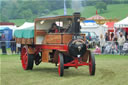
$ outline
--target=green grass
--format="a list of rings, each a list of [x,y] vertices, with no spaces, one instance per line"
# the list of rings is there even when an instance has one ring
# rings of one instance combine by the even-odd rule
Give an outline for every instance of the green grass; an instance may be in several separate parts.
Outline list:
[[[9,21],[14,23],[18,26],[22,25],[25,21],[26,23],[25,19],[16,19],[14,20],[9,20]]]
[[[103,12],[105,13],[100,14],[98,11],[99,15],[103,16],[107,18],[115,18],[122,19],[126,17],[127,15],[128,17],[128,11],[125,10],[128,10],[128,4],[117,4],[113,5],[108,5],[107,9],[108,10]],[[93,6],[87,6],[82,8],[84,9],[81,11],[82,15],[82,16],[87,18],[95,15],[96,13],[96,8]],[[53,13],[58,13],[58,15],[63,15],[64,11],[63,13],[63,9],[59,9],[61,10],[57,10],[55,11],[50,13],[49,15],[53,15]],[[68,14],[72,14],[74,11],[72,9],[68,9],[67,12]]]
[[[10,48],[9,48],[6,49],[7,53],[8,54],[10,55],[11,53],[12,55],[11,50]],[[0,49],[0,54],[2,54],[2,49]]]
[[[94,85],[128,85],[128,80],[127,82],[128,76],[128,56],[110,55],[97,55],[95,56],[96,60],[96,75],[94,76],[90,76],[88,71],[88,67],[86,66],[79,67],[78,69],[73,68],[67,69],[64,71],[65,73],[63,77],[59,77],[58,74],[57,68],[54,64],[46,63],[42,63],[38,66],[34,66],[34,69],[31,71],[25,71],[23,70],[21,65],[20,56],[16,55],[0,55],[1,63],[0,61],[1,71],[0,75],[1,77],[1,85],[39,85]]]
[[[17,26],[19,26],[25,23],[24,22],[32,22],[31,20],[27,21],[25,19],[15,19],[15,20],[9,20],[11,22],[15,23]],[[34,21],[33,22],[34,22]]]
[[[105,13],[100,14],[98,11],[99,15],[103,16],[107,18],[116,18],[120,20],[126,17],[127,15],[128,17],[128,10],[127,12],[128,8],[128,4],[115,4],[111,5],[108,5],[107,9],[108,10],[103,12]],[[83,10],[81,12],[82,17],[88,18],[95,15],[96,13],[96,8],[93,6],[87,6],[83,7]],[[10,20],[10,22],[13,22],[18,26],[22,25],[25,21],[26,23],[26,20],[24,19],[17,19],[13,20]],[[53,11],[46,15],[47,16],[55,15],[57,13],[59,15],[63,15],[64,13],[63,9],[58,9],[60,10]],[[67,9],[67,15],[72,15],[74,11],[71,9]]]

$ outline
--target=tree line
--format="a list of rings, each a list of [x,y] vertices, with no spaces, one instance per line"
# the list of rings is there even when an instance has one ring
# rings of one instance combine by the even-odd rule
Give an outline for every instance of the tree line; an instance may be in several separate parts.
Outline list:
[[[35,18],[36,17],[38,17],[46,15],[52,11],[59,9],[62,9],[64,5],[62,4],[64,4],[63,0],[36,0],[38,1],[34,0],[35,1],[29,0],[16,0],[4,1],[2,0],[1,2],[0,11],[1,9],[0,16],[1,21],[8,21],[10,19],[24,19],[28,20],[32,19],[31,20]],[[66,3],[67,8],[71,7],[70,6],[70,0],[67,0]]]

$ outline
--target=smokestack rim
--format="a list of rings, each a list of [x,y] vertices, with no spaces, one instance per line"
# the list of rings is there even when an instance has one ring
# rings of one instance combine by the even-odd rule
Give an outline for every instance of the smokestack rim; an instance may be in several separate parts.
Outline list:
[[[80,12],[74,12],[73,15],[74,17],[78,16],[79,18],[81,16]]]

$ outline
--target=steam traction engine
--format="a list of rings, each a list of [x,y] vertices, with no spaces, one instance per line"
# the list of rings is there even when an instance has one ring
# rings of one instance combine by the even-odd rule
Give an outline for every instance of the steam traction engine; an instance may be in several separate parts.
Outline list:
[[[54,63],[58,66],[58,70],[59,76],[63,76],[64,72],[64,69],[69,69],[67,68],[72,67],[79,68],[77,67],[86,65],[89,66],[89,71],[90,75],[95,75],[95,60],[94,56],[91,52],[91,51],[86,48],[85,39],[85,34],[81,34],[80,31],[80,21],[84,19],[85,18],[80,17],[80,13],[74,13],[73,16],[61,16],[51,17],[39,18],[35,19],[34,36],[34,38],[32,38],[29,40],[24,38],[20,39],[16,38],[17,43],[21,43],[22,45],[21,58],[22,66],[24,70],[32,70],[34,62],[35,62],[36,65],[38,65],[42,62],[49,62]],[[52,23],[54,23],[54,22],[58,23],[59,27],[59,33],[48,33],[49,28],[50,28]],[[71,23],[70,26],[69,25],[69,19]],[[68,27],[66,26],[68,25],[69,27]],[[64,31],[65,30],[67,31]]]

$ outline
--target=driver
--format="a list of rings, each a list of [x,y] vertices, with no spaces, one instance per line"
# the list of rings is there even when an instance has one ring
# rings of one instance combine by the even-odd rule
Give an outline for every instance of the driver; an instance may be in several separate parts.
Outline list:
[[[58,31],[59,33],[58,28],[57,26],[54,22],[51,27],[51,28],[48,33],[58,33]]]
[[[67,32],[68,32],[72,26],[72,19],[68,19],[68,26],[66,30],[64,31]]]

